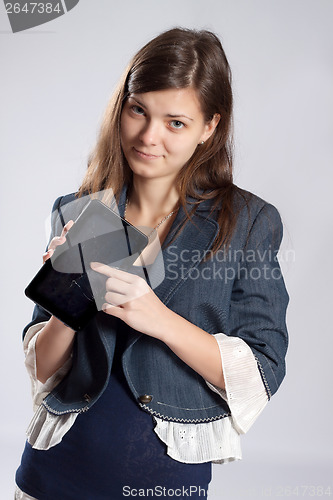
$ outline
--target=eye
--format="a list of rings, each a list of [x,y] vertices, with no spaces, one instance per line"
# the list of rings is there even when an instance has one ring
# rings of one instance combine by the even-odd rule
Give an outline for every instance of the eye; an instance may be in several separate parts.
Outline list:
[[[170,123],[171,127],[176,129],[180,129],[186,126],[185,125],[183,122],[182,122],[178,120],[172,120]]]
[[[139,115],[143,115],[144,113],[143,107],[142,109],[141,107],[137,105],[133,105],[132,107],[131,105],[131,109],[135,114]]]

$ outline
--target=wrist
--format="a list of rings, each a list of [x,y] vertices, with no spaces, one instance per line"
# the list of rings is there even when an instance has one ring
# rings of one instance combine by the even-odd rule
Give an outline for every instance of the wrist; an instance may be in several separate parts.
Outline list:
[[[160,317],[159,322],[159,333],[158,338],[162,341],[167,345],[172,344],[175,336],[182,326],[181,322],[186,320],[173,311],[167,308],[164,315]]]
[[[74,334],[75,332],[73,329],[66,325],[60,320],[54,316],[52,315],[49,320],[48,323],[51,329],[58,332],[60,332],[61,331]]]

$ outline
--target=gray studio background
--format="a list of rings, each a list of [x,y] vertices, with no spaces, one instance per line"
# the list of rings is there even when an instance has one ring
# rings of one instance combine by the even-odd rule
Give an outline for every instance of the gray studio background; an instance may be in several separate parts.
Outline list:
[[[331,188],[333,84],[332,32],[333,4],[331,0],[140,0],[115,1],[109,0],[81,0],[73,10],[52,22],[21,33],[12,34],[3,3],[0,4],[1,83],[1,331],[0,498],[12,499],[14,476],[25,442],[25,430],[32,415],[29,382],[23,362],[20,331],[30,319],[33,306],[22,291],[40,266],[46,240],[44,225],[56,196],[77,190],[85,169],[87,155],[94,144],[103,111],[115,85],[130,57],[146,42],[161,31],[178,25],[213,30],[220,36],[233,71],[235,104],[235,182],[276,205],[283,219],[285,231],[282,253],[282,265],[291,301],[288,314],[290,344],[287,360],[287,378],[249,432],[242,439],[243,461],[214,466],[210,500],[324,496],[318,488],[332,486],[332,340],[332,212],[330,198]],[[304,490],[303,485],[316,488]]]

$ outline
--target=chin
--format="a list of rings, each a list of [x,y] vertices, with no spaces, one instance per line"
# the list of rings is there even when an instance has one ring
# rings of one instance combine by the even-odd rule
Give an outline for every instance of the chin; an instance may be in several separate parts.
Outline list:
[[[152,178],[156,177],[156,171],[155,169],[151,169],[138,166],[131,166],[129,163],[129,167],[133,174],[134,175],[139,177],[148,178]]]

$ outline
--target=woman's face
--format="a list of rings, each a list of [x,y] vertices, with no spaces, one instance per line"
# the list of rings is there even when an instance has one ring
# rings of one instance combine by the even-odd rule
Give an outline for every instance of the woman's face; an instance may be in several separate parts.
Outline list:
[[[121,117],[121,143],[124,154],[131,169],[135,175],[147,178],[166,178],[173,181],[179,171],[189,159],[201,141],[206,141],[213,132],[219,120],[219,115],[215,115],[211,123],[205,123],[195,91],[189,87],[184,89],[170,89],[139,94],[133,94],[129,97],[124,105]]]

